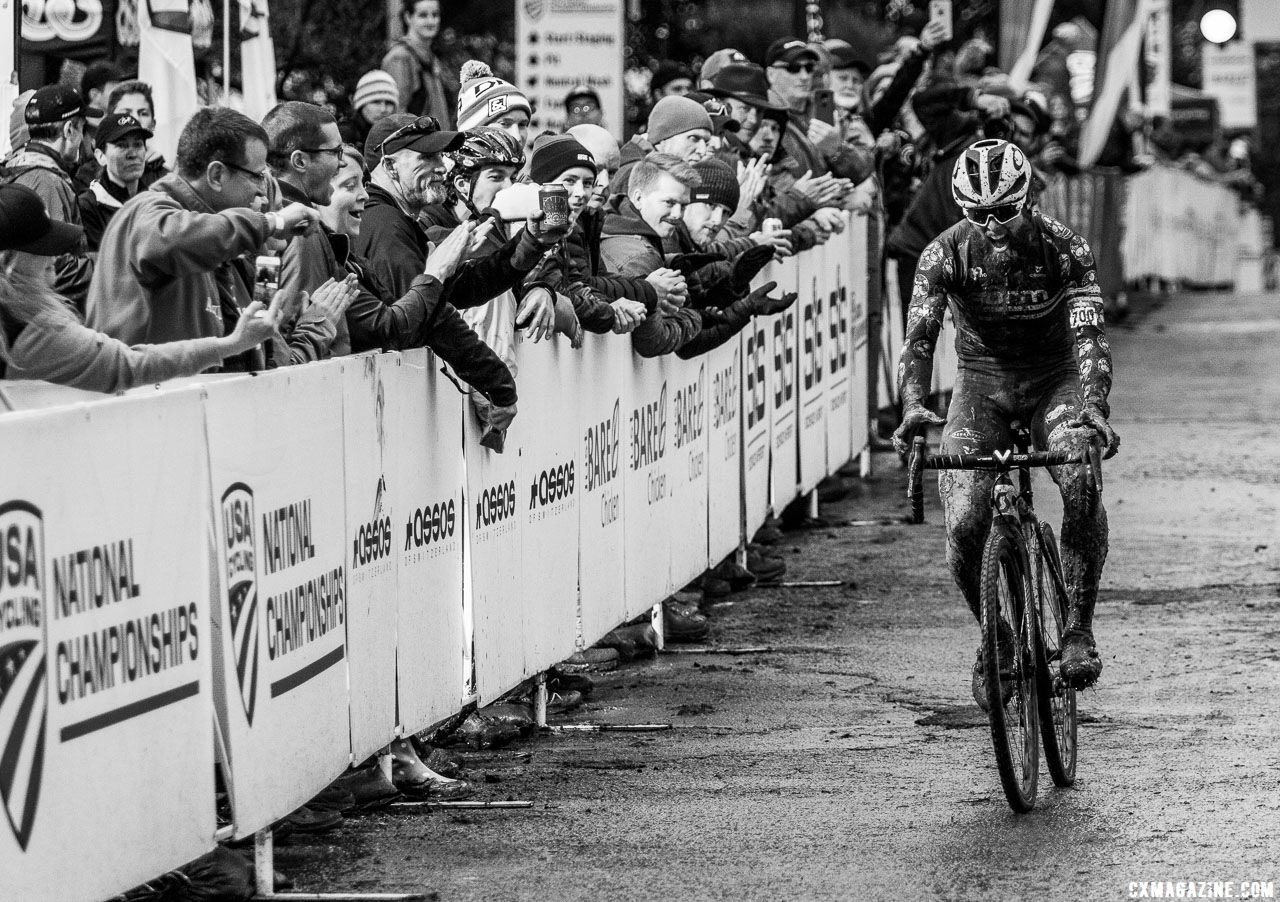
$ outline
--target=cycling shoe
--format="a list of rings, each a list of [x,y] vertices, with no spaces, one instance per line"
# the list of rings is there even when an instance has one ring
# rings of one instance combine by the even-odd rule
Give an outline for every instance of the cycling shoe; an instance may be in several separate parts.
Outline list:
[[[1001,671],[1001,688],[1002,704],[1007,705],[1014,692],[1014,673],[1013,669],[1014,643],[1011,630],[1002,621],[1000,631],[1000,649],[1001,659],[1004,666]],[[987,696],[985,663],[982,644],[978,648],[971,678],[971,691],[975,701],[982,711],[989,712],[990,708]]]
[[[1077,690],[1087,688],[1095,684],[1099,677],[1103,666],[1091,631],[1080,629],[1068,629],[1063,632],[1060,672],[1063,679],[1068,685]]]

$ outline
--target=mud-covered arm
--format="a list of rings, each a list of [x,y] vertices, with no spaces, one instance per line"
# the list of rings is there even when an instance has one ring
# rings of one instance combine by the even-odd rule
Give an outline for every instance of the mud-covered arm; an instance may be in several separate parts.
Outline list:
[[[934,352],[941,329],[947,302],[947,276],[945,270],[946,253],[942,245],[936,239],[925,248],[916,271],[902,350],[898,367],[898,384],[903,407],[922,405],[927,401],[931,385]]]
[[[1070,238],[1070,258],[1065,274],[1064,298],[1075,340],[1084,406],[1095,408],[1105,419],[1110,417],[1110,409],[1108,399],[1112,384],[1112,360],[1103,317],[1103,303],[1098,283],[1094,258],[1086,241],[1080,235]]]

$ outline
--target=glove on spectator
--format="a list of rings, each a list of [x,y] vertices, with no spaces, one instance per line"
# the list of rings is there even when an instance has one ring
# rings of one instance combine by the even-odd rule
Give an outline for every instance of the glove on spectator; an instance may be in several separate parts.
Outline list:
[[[794,292],[785,292],[779,297],[769,297],[768,293],[777,287],[777,282],[769,282],[753,291],[744,298],[744,302],[755,316],[776,314],[785,310],[793,305],[798,298],[798,294]]]
[[[752,280],[771,262],[774,256],[774,248],[770,246],[754,246],[740,254],[734,264],[732,274],[732,286],[735,292],[740,294],[748,291]]]

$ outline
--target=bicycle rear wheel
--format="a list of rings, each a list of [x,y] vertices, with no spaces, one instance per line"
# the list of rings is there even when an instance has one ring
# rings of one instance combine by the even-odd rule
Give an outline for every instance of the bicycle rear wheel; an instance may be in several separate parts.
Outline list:
[[[983,643],[990,728],[1000,780],[1010,807],[1017,812],[1031,811],[1036,801],[1039,762],[1038,717],[1034,652],[1035,608],[1027,604],[1020,538],[994,523],[983,554],[981,589]]]
[[[1054,785],[1067,788],[1075,783],[1077,748],[1077,720],[1076,691],[1062,679],[1059,669],[1061,658],[1061,636],[1066,624],[1068,603],[1057,542],[1051,526],[1042,523],[1039,530],[1040,554],[1036,589],[1038,605],[1039,636],[1036,651],[1040,726],[1046,764]]]

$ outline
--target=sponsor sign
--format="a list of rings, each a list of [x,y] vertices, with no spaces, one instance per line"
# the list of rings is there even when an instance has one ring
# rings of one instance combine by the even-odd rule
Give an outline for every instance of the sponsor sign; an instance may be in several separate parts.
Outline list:
[[[387,438],[392,449],[390,493],[393,499],[393,549],[398,558],[397,696],[400,725],[404,734],[416,732],[458,711],[469,672],[469,649],[465,640],[463,603],[464,465],[459,449],[463,427],[464,397],[442,372],[440,361],[423,348],[402,353],[399,366],[382,370],[388,405]]]
[[[869,335],[867,295],[868,277],[866,258],[868,220],[864,215],[851,217],[850,227],[840,236],[843,259],[847,261],[849,267],[841,285],[847,287],[850,340],[852,348],[850,407],[849,423],[852,431],[851,456],[857,455],[870,444],[870,432],[866,414],[870,381],[873,376],[869,370]],[[837,469],[848,457],[832,465],[831,470]]]
[[[580,430],[578,396],[585,381],[568,377],[580,367],[579,351],[570,348],[568,339],[558,335],[549,342],[522,345],[518,351],[522,403],[520,414],[527,424],[521,449],[520,514],[523,526],[519,609],[524,622],[526,669],[531,673],[542,671],[574,653],[578,642],[579,501],[583,482],[579,459],[578,434]],[[589,557],[585,565],[594,566]]]
[[[1220,116],[1220,127],[1224,129],[1251,129],[1257,127],[1257,92],[1254,48],[1250,41],[1244,40],[1222,45],[1204,42],[1202,48],[1203,92],[1218,99]]]
[[[705,355],[708,387],[707,404],[707,514],[708,562],[714,565],[732,553],[738,545],[743,529],[742,456],[742,404],[743,378],[741,342],[736,340],[727,343]]]
[[[565,128],[565,96],[576,87],[585,86],[594,90],[600,98],[604,127],[617,136],[624,133],[624,95],[623,72],[625,41],[623,0],[519,0],[516,5],[516,84],[534,106],[531,135],[549,129],[559,132]]]
[[[742,448],[743,512],[746,535],[750,537],[764,522],[768,515],[771,460],[772,366],[772,323],[766,317],[753,317],[740,335],[740,342],[743,377],[740,395],[740,411],[743,433]],[[774,274],[760,276],[766,281],[774,280]],[[772,263],[770,270],[777,270],[780,265]]]
[[[345,538],[347,583],[346,618],[350,704],[351,753],[354,761],[363,761],[389,743],[395,736],[396,706],[395,686],[397,634],[397,521],[400,515],[393,490],[397,474],[389,434],[389,403],[386,374],[399,366],[398,356],[390,354],[366,354],[341,360],[346,527]]]
[[[797,382],[798,413],[797,424],[799,455],[799,492],[811,492],[826,474],[826,384],[829,378],[825,349],[827,337],[823,326],[827,316],[822,271],[829,257],[843,242],[835,248],[824,247],[813,253],[800,255],[796,260],[799,300],[787,313],[795,312],[799,328],[798,343],[799,376]],[[843,238],[843,234],[833,238],[829,245]]]
[[[824,245],[825,259],[821,268],[819,289],[825,297],[825,321],[820,325],[824,334],[827,381],[825,392],[826,414],[826,472],[833,472],[850,459],[853,424],[865,418],[864,396],[853,391],[852,308],[864,296],[865,280],[860,284],[849,280],[856,255],[852,243],[842,233],[837,244],[828,251]]]
[[[335,399],[342,398],[342,363],[335,362],[277,371],[251,379],[229,380],[208,386],[205,399],[215,523],[215,652],[225,675],[219,713],[227,739],[236,836],[247,836],[307,801],[321,787],[341,773],[350,759],[350,725],[348,717],[348,580],[352,554],[345,530],[343,421],[334,414]],[[280,780],[280,762],[287,760],[291,779]]]
[[[707,569],[708,509],[706,501],[708,480],[708,371],[706,354],[687,361],[670,354],[662,360],[668,369],[671,403],[670,455],[667,467],[672,520],[670,533],[671,547],[671,581],[676,588],[686,585]]]
[[[206,530],[208,498],[199,394],[184,392],[149,398],[101,401],[96,405],[7,417],[0,424],[7,465],[0,477],[0,845],[3,897],[40,901],[103,898],[200,855],[211,847],[214,822],[211,660]],[[92,436],[92,441],[67,441],[70,435]],[[128,837],[128,842],[103,841],[108,836]]]
[[[578,400],[581,414],[578,433],[579,557],[578,565],[580,638],[584,646],[592,644],[625,619],[625,527],[627,505],[624,488],[629,467],[629,427],[623,395],[630,361],[629,336],[588,335],[579,356],[581,377],[572,380],[575,385],[593,387]]]
[[[769,341],[770,390],[767,398],[770,408],[770,505],[778,512],[797,496],[798,482],[799,426],[798,421],[800,360],[800,305],[798,300],[791,308],[767,318]],[[778,281],[778,292],[798,290],[797,258],[792,257],[775,266],[770,278]]]
[[[628,616],[636,616],[673,592],[671,572],[671,529],[675,516],[671,502],[672,488],[668,462],[677,454],[673,438],[671,388],[665,358],[645,359],[631,353],[630,391],[625,408],[624,444],[625,490],[627,501],[626,598]]]

